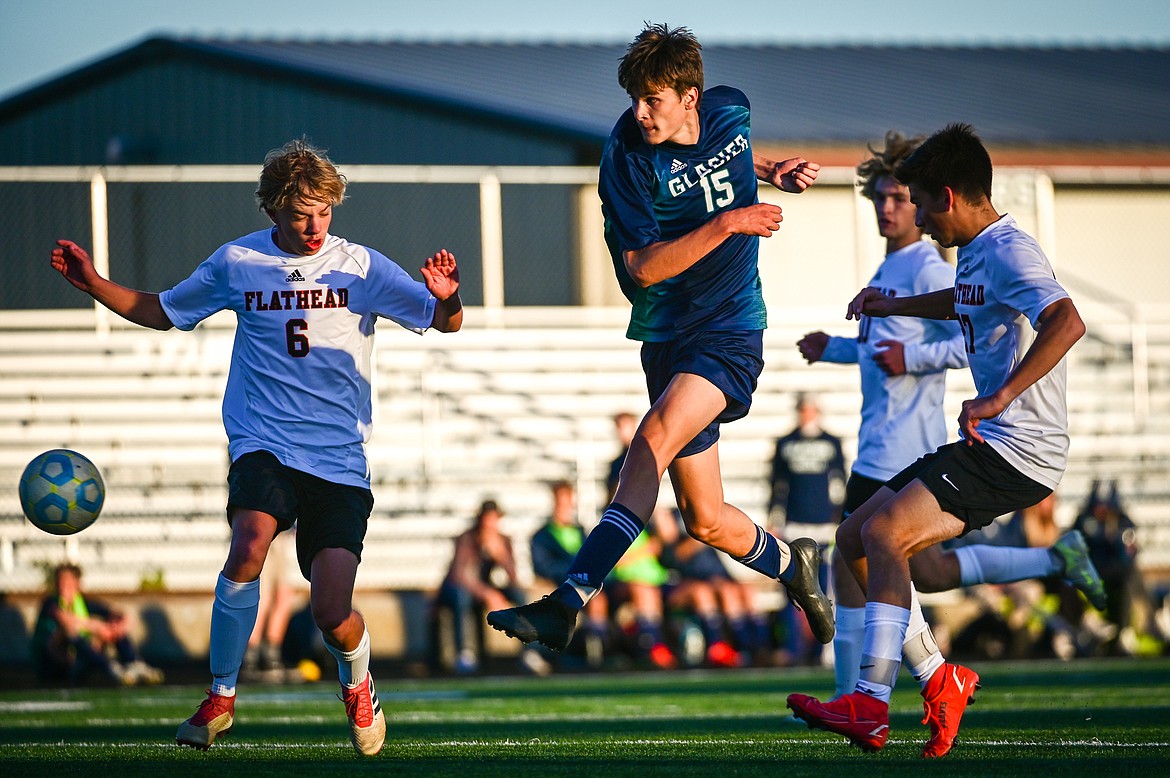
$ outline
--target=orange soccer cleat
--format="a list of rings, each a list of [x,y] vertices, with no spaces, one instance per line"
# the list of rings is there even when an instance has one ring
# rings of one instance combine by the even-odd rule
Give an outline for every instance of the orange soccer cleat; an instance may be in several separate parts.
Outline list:
[[[933,674],[921,692],[924,699],[924,717],[921,723],[930,725],[931,735],[922,752],[923,758],[935,758],[943,756],[950,751],[956,740],[961,719],[968,704],[974,703],[974,692],[981,687],[979,676],[973,671],[960,665],[944,663]]]
[[[846,736],[852,743],[867,752],[876,752],[886,745],[889,730],[888,704],[861,692],[854,692],[825,703],[804,694],[791,694],[787,699],[787,705],[793,712],[794,716],[806,722],[810,729],[818,728]]]

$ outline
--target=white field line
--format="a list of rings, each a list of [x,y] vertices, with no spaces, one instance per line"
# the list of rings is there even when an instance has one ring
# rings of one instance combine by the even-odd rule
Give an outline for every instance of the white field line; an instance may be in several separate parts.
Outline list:
[[[488,711],[469,713],[446,711],[395,712],[386,710],[388,723],[425,723],[446,722],[462,724],[489,723],[519,723],[561,721],[636,721],[647,719],[645,712],[570,712],[551,714],[501,714]],[[325,723],[336,721],[344,722],[344,715],[338,702],[329,708],[336,707],[336,715],[303,714],[296,716],[283,716],[257,712],[248,707],[243,714],[237,712],[236,721],[240,724]],[[79,720],[78,724],[89,726],[134,726],[176,723],[182,719],[174,717],[104,717],[92,716]],[[7,725],[14,729],[22,728],[39,729],[63,726],[61,720],[54,718],[27,718]],[[695,718],[693,713],[667,707],[654,710],[653,719],[688,720]],[[759,714],[750,712],[730,712],[717,715],[704,715],[706,719],[731,720],[757,718]],[[805,724],[789,718],[781,721],[780,725],[798,725],[803,728]]]
[[[640,709],[620,710],[527,714],[521,713],[503,713],[487,709],[473,712],[441,711],[398,711],[386,710],[388,724],[399,723],[403,724],[450,723],[455,724],[498,723],[595,722],[599,721],[632,722],[646,720],[647,714]],[[289,716],[257,711],[252,705],[247,706],[242,714],[237,711],[236,721],[242,724],[253,724],[330,723],[344,720],[339,703],[334,701],[325,707],[329,712],[323,714],[307,713]],[[180,721],[175,717],[111,717],[89,716],[77,723],[93,726],[119,726],[163,725]],[[59,718],[37,717],[6,723],[6,727],[13,729],[41,729],[63,726]],[[694,720],[694,713],[667,705],[655,709],[651,718],[659,720]],[[759,711],[729,711],[717,714],[707,713],[703,717],[712,720],[730,721],[759,718]],[[806,724],[789,715],[777,717],[778,732],[788,728],[806,729]],[[36,713],[50,712],[55,709],[39,708]],[[1024,740],[1012,742],[1027,744]]]
[[[562,739],[438,741],[397,742],[392,739],[387,741],[387,748],[403,750],[428,750],[436,748],[530,748],[534,746],[555,747],[577,746],[595,749],[600,745],[615,746],[682,746],[693,745],[728,746],[774,746],[781,743],[808,746],[831,744],[832,740],[825,738],[806,738],[796,739],[779,737],[772,739],[705,738],[701,739],[624,739],[602,740]],[[1170,742],[1135,743],[1097,740],[1099,739],[1045,742],[1021,740],[980,740],[964,737],[962,749],[1017,747],[1022,746],[1055,749],[1073,747],[1088,747],[1130,749],[1162,749],[1170,747]],[[347,741],[341,740],[331,743],[316,742],[267,744],[228,741],[215,744],[215,750],[242,750],[251,751],[307,749],[349,751],[352,747]],[[170,744],[164,741],[114,742],[74,742],[58,741],[57,746],[103,750],[114,748],[153,748]],[[44,742],[7,743],[10,748],[45,746]],[[892,739],[887,744],[919,744],[919,739]]]

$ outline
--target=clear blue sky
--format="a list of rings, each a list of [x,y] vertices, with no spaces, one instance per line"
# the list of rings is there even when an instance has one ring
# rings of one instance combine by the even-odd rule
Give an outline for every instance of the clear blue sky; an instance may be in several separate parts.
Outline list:
[[[822,43],[829,42],[914,43],[1147,44],[1170,45],[1170,2],[1166,0],[984,0],[971,4],[949,0],[761,0],[644,2],[635,0],[278,0],[0,0],[0,100],[157,34],[265,38],[627,42],[641,28],[643,20],[690,26],[703,42]]]

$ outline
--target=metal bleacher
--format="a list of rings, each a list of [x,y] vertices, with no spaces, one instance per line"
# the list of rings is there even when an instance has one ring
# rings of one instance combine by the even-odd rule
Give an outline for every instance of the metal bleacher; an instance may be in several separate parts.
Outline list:
[[[102,333],[92,311],[0,312],[0,482],[10,486],[0,491],[0,573],[9,592],[33,592],[43,587],[45,568],[68,556],[85,565],[88,588],[97,591],[136,591],[147,583],[174,591],[210,590],[227,551],[228,529],[224,520],[226,447],[219,412],[234,331],[231,317],[216,317],[190,333],[148,331],[115,321]],[[368,448],[376,501],[358,584],[367,589],[429,589],[437,585],[450,556],[450,539],[465,527],[481,499],[498,498],[506,512],[506,532],[525,539],[542,521],[549,507],[548,481],[565,477],[577,481],[583,519],[590,523],[602,499],[600,483],[617,451],[611,418],[618,411],[644,412],[647,403],[636,343],[624,339],[625,310],[517,309],[504,311],[494,326],[478,324],[489,317],[473,308],[461,333],[417,335],[383,324],[375,361],[375,432]],[[1069,370],[1073,452],[1058,517],[1067,524],[1096,477],[1115,478],[1142,530],[1143,565],[1150,570],[1170,570],[1170,369],[1152,368],[1149,414],[1138,420],[1132,409],[1133,379],[1121,345],[1092,329],[1076,350]],[[828,429],[841,436],[852,459],[860,401],[856,370],[829,365],[806,366],[792,344],[809,328],[805,317],[775,315],[765,339],[766,365],[749,419],[725,427],[720,446],[727,499],[762,521],[773,440],[791,428],[796,393],[816,393]],[[81,450],[101,468],[108,488],[102,519],[79,535],[64,539],[44,534],[22,519],[15,486],[26,463],[43,450],[60,447]],[[956,372],[949,381],[947,404],[950,419],[971,391],[969,375]],[[526,566],[526,543],[516,543],[522,568]]]

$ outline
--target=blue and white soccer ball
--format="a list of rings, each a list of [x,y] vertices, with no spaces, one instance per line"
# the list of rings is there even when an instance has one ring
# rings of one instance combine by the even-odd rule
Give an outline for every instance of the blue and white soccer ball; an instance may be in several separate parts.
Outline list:
[[[19,495],[23,512],[32,524],[46,532],[57,535],[71,535],[91,525],[98,517],[104,502],[105,492],[104,482],[96,466],[86,457],[72,450],[54,449],[41,454],[31,461],[22,474],[19,485]]]

